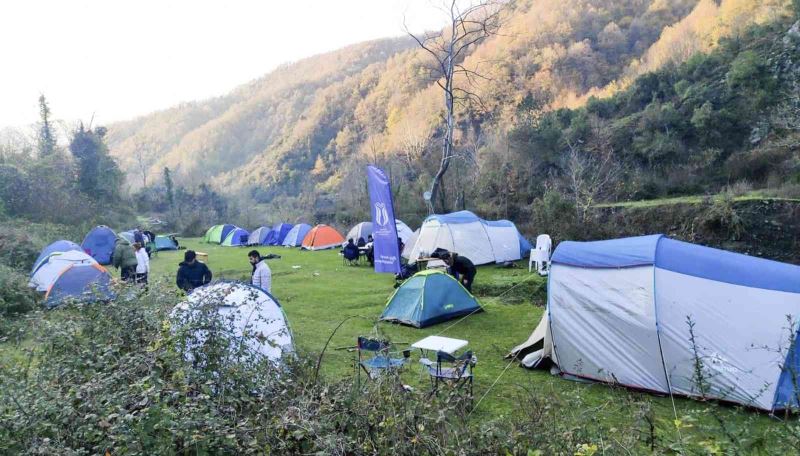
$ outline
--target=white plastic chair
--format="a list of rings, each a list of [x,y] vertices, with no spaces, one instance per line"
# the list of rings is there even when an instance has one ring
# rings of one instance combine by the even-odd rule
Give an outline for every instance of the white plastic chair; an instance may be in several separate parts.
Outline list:
[[[549,235],[543,234],[536,237],[536,245],[532,250],[531,248],[529,263],[529,272],[532,272],[534,263],[535,263],[537,271],[540,275],[544,276],[549,273],[550,257],[552,245],[552,241]]]

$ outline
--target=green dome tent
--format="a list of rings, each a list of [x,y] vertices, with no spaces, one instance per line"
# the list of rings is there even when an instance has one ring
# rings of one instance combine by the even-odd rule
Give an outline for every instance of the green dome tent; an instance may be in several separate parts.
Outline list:
[[[428,326],[461,316],[483,311],[476,298],[469,293],[460,283],[451,276],[439,270],[426,270],[416,274],[401,285],[390,298],[380,320],[400,323],[420,328]]]
[[[226,238],[231,231],[235,228],[234,225],[226,224],[221,225],[216,225],[211,227],[206,233],[204,237],[204,242],[208,243],[212,243],[221,244]]]

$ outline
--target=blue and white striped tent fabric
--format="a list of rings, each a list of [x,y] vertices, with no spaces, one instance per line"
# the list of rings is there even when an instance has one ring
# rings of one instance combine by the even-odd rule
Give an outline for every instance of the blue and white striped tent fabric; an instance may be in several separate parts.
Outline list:
[[[563,375],[618,384],[651,391],[691,396],[701,396],[695,371],[696,359],[702,361],[706,397],[729,401],[766,410],[775,410],[798,406],[794,379],[800,371],[800,357],[791,352],[797,341],[800,312],[800,267],[673,240],[660,235],[594,242],[562,242],[554,252],[549,279],[547,312],[529,340],[512,350],[526,366],[533,367],[546,358],[552,359]]]

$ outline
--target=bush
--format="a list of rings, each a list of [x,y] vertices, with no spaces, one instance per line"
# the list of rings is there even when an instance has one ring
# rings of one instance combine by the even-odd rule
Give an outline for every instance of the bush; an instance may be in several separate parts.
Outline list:
[[[8,226],[4,226],[0,231],[0,265],[5,265],[11,268],[22,270],[30,269],[38,255],[42,246],[41,241],[22,230]]]
[[[6,266],[0,264],[0,317],[5,318],[11,317],[34,310],[37,306],[37,293],[27,286],[28,277]]]

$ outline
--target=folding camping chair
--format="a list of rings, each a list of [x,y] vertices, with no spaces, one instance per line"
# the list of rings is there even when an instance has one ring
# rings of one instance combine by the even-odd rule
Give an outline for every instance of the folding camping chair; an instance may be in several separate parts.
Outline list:
[[[548,275],[549,271],[551,249],[552,247],[552,241],[549,235],[545,234],[537,236],[536,245],[532,250],[531,248],[529,263],[529,272],[531,272],[535,263],[537,272],[542,276]]]
[[[357,340],[358,366],[358,384],[360,384],[361,369],[365,372],[370,380],[376,380],[385,372],[398,370],[408,362],[410,355],[410,350],[402,350],[403,358],[392,358],[391,355],[399,352],[390,353],[389,350],[391,346],[390,342],[386,340],[371,338],[363,336],[359,336]],[[375,355],[370,358],[365,358],[364,355],[370,352]]]
[[[459,390],[466,386],[470,400],[473,396],[473,368],[476,364],[477,360],[472,351],[468,351],[457,357],[448,353],[441,351],[437,351],[437,359],[435,363],[427,358],[423,358],[419,361],[427,368],[429,374],[432,386],[431,395],[437,394],[440,382],[446,384],[455,390]]]

